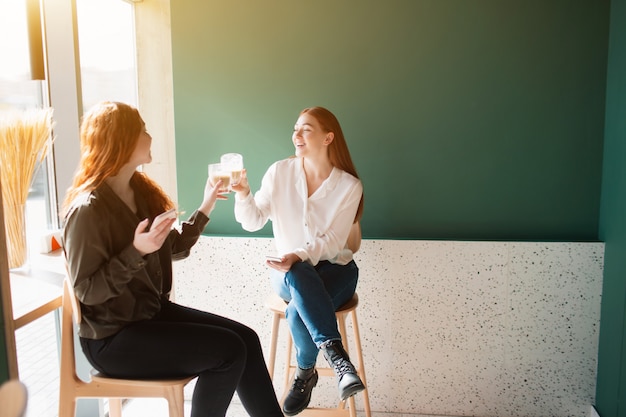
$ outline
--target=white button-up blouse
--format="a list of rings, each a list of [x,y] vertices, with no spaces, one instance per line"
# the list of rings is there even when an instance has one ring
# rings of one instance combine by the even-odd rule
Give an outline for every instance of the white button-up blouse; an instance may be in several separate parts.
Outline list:
[[[235,218],[246,231],[255,231],[261,229],[268,220],[272,221],[274,239],[277,251],[280,256],[289,253],[295,253],[303,260],[315,265],[322,260],[327,260],[333,263],[344,265],[351,261],[353,254],[346,246],[347,239],[358,208],[363,190],[360,180],[335,166],[330,175],[309,198],[302,158],[294,157],[273,163],[263,177],[261,187],[254,195],[250,194],[244,199],[235,198]]]

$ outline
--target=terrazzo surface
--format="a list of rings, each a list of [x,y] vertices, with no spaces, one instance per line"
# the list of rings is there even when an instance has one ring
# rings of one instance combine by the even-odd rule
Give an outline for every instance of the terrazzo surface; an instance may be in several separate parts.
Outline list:
[[[599,417],[591,406],[594,402],[603,256],[603,243],[544,243],[401,241],[365,240],[356,258],[361,270],[358,316],[373,417],[491,416],[564,416]],[[270,290],[264,255],[273,252],[272,239],[223,238],[203,236],[188,260],[175,263],[176,281],[175,297],[179,302],[235,318],[256,329],[267,352],[269,348],[270,314],[263,303]],[[31,398],[28,416],[55,416],[58,405],[58,368],[53,315],[17,331],[20,372],[28,384]],[[125,417],[166,415],[166,407],[157,400],[140,399],[129,402],[125,409]],[[313,392],[312,406],[336,406],[335,378],[322,378]],[[276,392],[281,396],[287,332],[285,324],[281,323],[275,381]],[[247,415],[235,397],[227,417],[237,417]],[[359,417],[363,417],[362,395],[356,395]],[[190,399],[193,383],[186,388],[186,397]],[[191,404],[186,403],[187,416]]]
[[[588,416],[594,400],[604,244],[595,242],[574,243],[417,241],[365,240],[355,258],[360,268],[358,315],[371,408],[379,413],[462,416],[554,416]],[[271,290],[264,256],[274,253],[272,238],[235,238],[203,236],[188,259],[175,263],[175,297],[178,302],[234,318],[258,331],[267,355],[272,317],[263,304]],[[313,392],[312,406],[336,406],[335,378],[322,378]],[[283,391],[282,374],[287,333],[286,325],[281,323],[276,368],[275,387],[280,398]],[[357,396],[357,409],[363,410],[362,396]]]

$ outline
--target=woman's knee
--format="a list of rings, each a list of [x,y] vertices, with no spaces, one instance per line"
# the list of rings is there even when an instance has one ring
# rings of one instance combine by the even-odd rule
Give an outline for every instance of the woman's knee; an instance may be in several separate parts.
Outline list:
[[[217,371],[215,370],[241,369],[245,366],[248,348],[245,339],[238,334],[233,333],[225,336],[219,340],[215,340],[209,343],[220,344],[219,349],[211,348],[207,348],[204,359],[209,366],[204,370]]]
[[[277,295],[286,301],[290,301],[291,297],[290,291],[285,279],[285,273],[274,270],[270,274],[270,283],[272,288]]]
[[[247,347],[253,347],[260,346],[260,339],[256,331],[253,329],[244,325],[238,332],[240,336],[243,340]]]
[[[289,271],[285,275],[285,280],[286,284],[293,287],[298,285],[301,280],[310,280],[315,277],[319,277],[318,273],[312,265],[307,262],[298,262],[293,264]]]
[[[309,263],[304,261],[300,261],[293,264],[290,269],[289,273],[298,275],[299,274],[306,273],[310,273],[311,271],[315,271],[315,268]]]

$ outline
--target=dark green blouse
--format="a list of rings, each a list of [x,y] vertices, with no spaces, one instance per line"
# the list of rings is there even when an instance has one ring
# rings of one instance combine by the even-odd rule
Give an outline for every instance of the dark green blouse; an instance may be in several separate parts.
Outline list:
[[[172,284],[172,260],[186,258],[210,219],[197,210],[189,219],[181,224],[180,230],[173,228],[160,250],[142,257],[132,244],[135,230],[139,222],[149,216],[145,200],[136,191],[135,198],[138,209],[137,215],[118,197],[108,185],[103,184],[94,191],[77,198],[67,216],[64,231],[64,249],[70,277],[81,306],[82,320],[78,333],[83,338],[100,339],[114,334],[129,323],[152,318],[160,310],[162,299],[168,299]]]

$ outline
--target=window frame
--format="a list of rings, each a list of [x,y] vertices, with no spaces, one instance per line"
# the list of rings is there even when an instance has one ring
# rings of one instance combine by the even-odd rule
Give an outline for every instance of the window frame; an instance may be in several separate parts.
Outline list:
[[[80,79],[80,63],[78,51],[78,35],[76,13],[76,0],[40,0],[40,11],[45,58],[45,80],[42,84],[43,106],[53,107],[54,133],[55,139],[52,150],[47,160],[49,185],[51,222],[54,227],[60,226],[60,210],[65,191],[71,183],[80,156],[79,127],[82,111],[82,99]],[[172,199],[177,200],[175,157],[173,90],[170,17],[170,0],[123,0],[134,4],[136,32],[136,59],[137,65],[138,107],[144,119],[153,132],[160,131],[159,140],[153,141],[153,163],[143,169],[159,182]],[[2,313],[5,323],[13,323],[13,317],[6,243],[3,235],[0,244],[0,291],[3,305]],[[14,325],[6,325],[5,330],[7,370],[9,377],[18,377]],[[0,226],[4,231],[4,215],[0,196]]]
[[[76,9],[76,0],[43,0],[41,4],[46,56],[46,79],[44,96],[49,98],[49,105],[54,109],[55,139],[51,156],[51,202],[52,218],[58,218],[58,227],[63,225],[60,217],[65,191],[71,184],[79,159],[79,126],[82,115],[82,102]],[[148,128],[155,138],[152,145],[153,162],[141,168],[157,182],[173,200],[177,201],[175,142],[170,13],[170,0],[125,0],[134,5],[138,101],[138,108]]]

